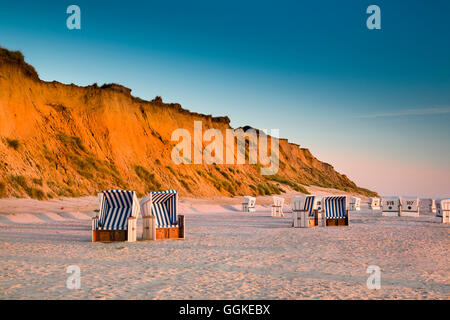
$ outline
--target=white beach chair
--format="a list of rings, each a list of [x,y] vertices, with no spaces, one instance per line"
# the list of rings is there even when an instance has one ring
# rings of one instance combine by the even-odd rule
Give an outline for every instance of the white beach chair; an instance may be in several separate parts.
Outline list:
[[[436,203],[435,199],[429,198],[421,198],[419,199],[420,205],[420,212],[423,213],[432,213],[436,214]]]
[[[284,217],[283,210],[284,202],[284,198],[274,196],[273,199],[274,202],[272,206],[271,207],[271,215],[274,217]]]
[[[347,206],[347,196],[328,196],[323,198],[323,214],[324,226],[349,226],[349,220]]]
[[[450,198],[442,198],[444,199],[440,199],[436,200],[436,214],[435,221],[439,223],[441,223],[450,224]]]
[[[293,222],[292,226],[296,228],[306,228],[311,227],[318,226],[318,210],[319,204],[321,210],[321,198],[319,201],[318,197],[311,195],[304,196],[295,196],[292,200],[291,204],[293,213]]]
[[[380,198],[375,197],[371,197],[369,200],[369,207],[373,210],[381,210],[381,202]]]
[[[402,196],[400,199],[400,216],[418,217],[420,213],[420,202],[418,197],[410,197]]]
[[[109,191],[104,191],[98,195],[99,204],[100,208],[98,216],[92,218],[92,241],[95,242],[126,241],[132,242],[136,241],[136,220],[140,212],[140,207],[136,195],[134,191],[116,190],[107,190]]]
[[[255,211],[255,207],[256,199],[255,197],[248,196],[244,196],[242,206],[242,211],[245,212],[253,212]]]
[[[183,239],[185,238],[185,230],[184,215],[178,215],[178,194],[176,190],[169,190],[165,191],[152,192],[140,200],[140,205],[143,217],[143,240]]]
[[[357,197],[352,197],[350,198],[349,209],[351,211],[360,211],[361,209],[361,199]]]
[[[399,216],[400,212],[400,197],[393,196],[395,197],[383,197],[382,200],[382,215],[385,216]]]

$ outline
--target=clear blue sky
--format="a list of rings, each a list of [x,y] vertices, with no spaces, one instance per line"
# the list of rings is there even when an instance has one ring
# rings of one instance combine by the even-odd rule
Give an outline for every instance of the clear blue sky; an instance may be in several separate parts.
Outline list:
[[[118,82],[132,89],[134,95],[148,100],[160,94],[166,102],[178,102],[190,110],[219,116],[228,114],[234,127],[248,124],[260,128],[279,128],[281,136],[310,149],[320,159],[327,162],[362,186],[376,190],[383,195],[398,194],[402,195],[441,196],[450,195],[450,39],[450,0],[418,1],[319,0],[315,1],[81,1],[0,1],[0,45],[13,50],[21,50],[43,79],[83,85]],[[381,8],[382,30],[366,29],[366,7],[375,3]],[[81,30],[67,30],[66,25],[66,7],[75,3],[81,7]]]

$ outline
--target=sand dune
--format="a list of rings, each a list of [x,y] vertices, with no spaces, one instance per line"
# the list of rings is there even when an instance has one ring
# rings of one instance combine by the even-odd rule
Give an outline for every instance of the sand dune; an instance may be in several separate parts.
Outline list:
[[[0,299],[264,299],[298,299],[315,298],[338,299],[450,299],[449,226],[432,223],[433,215],[423,215],[417,218],[391,218],[369,211],[364,202],[362,211],[350,214],[350,226],[307,229],[291,229],[291,214],[287,205],[285,218],[270,217],[268,199],[258,198],[257,212],[251,214],[239,212],[241,199],[181,199],[179,208],[186,216],[186,241],[142,241],[134,243],[92,243],[89,217],[95,215],[96,197],[39,202],[13,199],[0,200]],[[381,290],[369,290],[366,285],[367,275],[366,270],[369,265],[379,265],[382,271]],[[66,267],[77,264],[81,270],[81,290],[69,290],[66,286]]]

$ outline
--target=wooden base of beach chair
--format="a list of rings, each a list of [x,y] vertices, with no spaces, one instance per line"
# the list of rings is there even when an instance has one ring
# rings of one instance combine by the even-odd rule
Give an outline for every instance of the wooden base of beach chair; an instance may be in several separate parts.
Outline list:
[[[156,228],[156,240],[173,239],[181,239],[180,235],[180,231],[178,227],[172,227],[168,228]]]
[[[308,218],[308,227],[314,227],[318,226],[318,222],[317,218]]]
[[[143,228],[143,240],[162,240],[177,239],[181,240],[185,238],[185,222],[184,224],[185,219],[184,215],[179,215],[179,227],[159,228],[155,228],[155,217],[151,216],[143,217],[144,223]]]
[[[294,211],[293,217],[294,219],[293,223],[293,227],[307,228],[314,227],[318,226],[318,216],[317,212],[315,212],[314,217],[310,217],[308,212],[304,211]]]
[[[93,230],[92,241],[95,242],[104,242],[123,241],[127,241],[128,239],[128,231],[126,230]]]
[[[99,230],[92,230],[92,242],[98,242],[99,240]]]
[[[129,217],[127,222],[128,230],[92,230],[92,242],[106,242],[119,241],[123,241],[136,242],[136,217]],[[99,218],[95,217],[94,216],[93,221]]]
[[[185,216],[183,215],[179,215],[179,237],[182,239],[186,238],[185,237]]]
[[[348,218],[338,218],[336,219],[326,219],[326,226],[348,226]]]

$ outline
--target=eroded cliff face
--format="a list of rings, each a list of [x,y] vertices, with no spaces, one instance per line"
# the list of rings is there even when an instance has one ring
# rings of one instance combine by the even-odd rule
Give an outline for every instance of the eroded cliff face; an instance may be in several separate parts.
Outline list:
[[[171,158],[171,152],[178,141],[171,141],[173,130],[180,128],[187,129],[194,137],[194,121],[202,121],[203,131],[212,128],[221,130],[225,136],[225,130],[230,129],[228,117],[215,117],[189,112],[177,104],[166,104],[158,97],[151,101],[144,101],[131,95],[131,90],[116,84],[99,87],[95,85],[86,87],[41,81],[33,67],[25,63],[21,53],[0,49],[0,197],[30,197],[42,199],[64,196],[92,195],[104,189],[118,188],[136,190],[138,194],[161,189],[178,189],[183,196],[199,197],[278,193],[292,189],[303,191],[303,185],[315,185],[335,188],[365,195],[373,195],[370,191],[359,188],[344,175],[337,173],[332,166],[316,159],[308,150],[280,138],[279,171],[275,176],[261,176],[260,165],[225,165],[187,164],[175,165]]]

